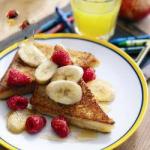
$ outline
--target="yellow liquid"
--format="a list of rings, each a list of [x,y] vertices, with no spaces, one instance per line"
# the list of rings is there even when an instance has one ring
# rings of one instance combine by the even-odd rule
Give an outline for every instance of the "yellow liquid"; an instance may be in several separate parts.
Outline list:
[[[73,10],[75,20],[75,24],[78,32],[81,34],[85,34],[89,36],[95,37],[99,37],[98,38],[103,36],[107,38],[112,35],[116,24],[116,21],[117,17],[121,2],[121,0],[111,0],[108,2],[99,2],[103,0],[97,0],[97,2],[93,0],[95,2],[93,2],[86,0],[72,0],[71,2]]]

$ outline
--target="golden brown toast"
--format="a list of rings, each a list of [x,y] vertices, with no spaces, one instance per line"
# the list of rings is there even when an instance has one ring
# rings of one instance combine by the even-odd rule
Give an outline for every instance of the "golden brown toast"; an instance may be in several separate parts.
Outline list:
[[[59,115],[64,115],[72,124],[80,127],[83,128],[91,129],[103,132],[110,132],[113,127],[114,121],[107,116],[102,110],[96,101],[93,95],[86,84],[82,79],[79,83],[82,89],[82,97],[81,101],[75,104],[71,105],[65,105],[57,103],[50,99],[46,94],[46,89],[45,91],[46,85],[36,85],[36,86],[35,90],[31,99],[31,103],[34,109],[40,113],[52,116]]]
[[[11,96],[16,95],[14,94],[21,95],[31,93],[34,91],[35,85],[35,78],[34,76],[35,68],[33,68],[25,64],[19,57],[17,53],[16,54],[13,60],[3,77],[0,82],[0,99],[4,99]],[[10,87],[8,86],[6,80],[7,82],[7,77],[8,73],[11,68],[14,68],[22,72],[27,75],[32,79],[32,83],[26,86],[16,87]],[[91,54],[90,53],[73,50],[69,50],[69,52],[72,58],[74,64],[77,64],[81,66],[82,67],[94,67],[99,64],[99,61]],[[34,43],[45,55],[46,57],[50,58],[51,55],[54,49],[54,47],[52,46],[38,43]]]

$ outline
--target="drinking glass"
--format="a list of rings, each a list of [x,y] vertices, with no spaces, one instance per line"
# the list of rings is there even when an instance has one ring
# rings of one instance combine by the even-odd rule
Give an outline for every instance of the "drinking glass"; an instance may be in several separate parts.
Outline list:
[[[81,34],[86,35],[97,38],[108,39],[114,34],[115,26],[116,26],[116,22],[119,10],[121,4],[121,0],[71,0],[71,4],[75,20],[75,29],[77,33]]]

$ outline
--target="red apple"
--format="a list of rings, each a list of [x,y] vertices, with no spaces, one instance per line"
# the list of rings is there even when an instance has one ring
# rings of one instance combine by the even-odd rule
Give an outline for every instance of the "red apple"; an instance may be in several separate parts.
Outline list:
[[[150,0],[122,0],[122,4],[120,10],[119,16],[122,18],[127,19],[133,21],[137,21],[145,17],[149,14],[150,14]]]

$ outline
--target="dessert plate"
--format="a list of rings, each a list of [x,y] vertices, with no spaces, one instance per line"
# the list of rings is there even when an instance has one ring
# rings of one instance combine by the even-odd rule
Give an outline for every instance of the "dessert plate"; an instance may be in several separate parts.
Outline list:
[[[89,138],[80,138],[79,135],[82,131],[78,129],[73,130],[68,138],[61,140],[59,140],[51,135],[55,134],[51,131],[50,122],[50,117],[47,117],[47,127],[38,134],[30,135],[25,132],[21,134],[16,135],[11,133],[7,130],[6,123],[8,109],[7,109],[5,101],[0,101],[0,120],[1,124],[0,129],[1,144],[5,147],[11,149],[17,149],[30,150],[34,149],[38,150],[45,149],[43,150],[53,149],[57,150],[61,149],[70,150],[70,148],[73,150],[79,149],[86,150],[92,150],[90,149],[98,150],[103,149],[107,150],[112,149],[120,145],[126,140],[136,131],[140,124],[144,116],[148,103],[148,94],[147,85],[143,75],[140,69],[136,64],[133,59],[121,50],[120,49],[105,41],[100,41],[77,35],[69,34],[56,34],[54,35],[42,34],[35,36],[35,40],[39,42],[53,45],[58,44],[62,44],[66,47],[78,50],[90,52],[98,58],[101,62],[100,66],[96,67],[96,73],[98,78],[105,80],[111,83],[116,93],[116,97],[114,101],[109,105],[110,109],[109,115],[116,121],[115,127],[111,133],[107,134],[97,133],[95,138],[87,139]],[[18,42],[0,53],[0,78],[1,78],[9,65],[13,57],[17,50]]]

